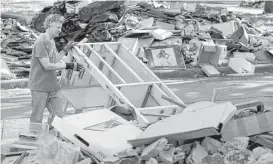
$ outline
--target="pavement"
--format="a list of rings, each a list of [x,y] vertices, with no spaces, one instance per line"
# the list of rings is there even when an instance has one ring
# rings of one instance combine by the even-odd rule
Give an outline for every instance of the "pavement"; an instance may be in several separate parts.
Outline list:
[[[167,85],[184,103],[189,104],[199,101],[211,101],[212,96],[214,88],[221,88],[228,87],[233,88],[234,92],[229,92],[219,93],[216,99],[216,102],[229,101],[236,103],[240,103],[248,101],[257,100],[261,100],[264,104],[266,109],[273,109],[273,103],[272,105],[273,95],[273,76],[255,76],[257,77],[241,79],[228,77],[224,78],[213,78],[201,80],[197,79],[191,81],[173,80],[164,81]],[[11,89],[1,90],[1,119],[26,119],[30,117],[31,109],[31,98],[29,89],[23,88],[19,88],[15,89]],[[45,112],[45,116],[47,116],[49,112]]]
[[[153,70],[154,74],[158,76],[160,79],[165,80],[173,79],[184,80],[190,80],[195,79],[198,77],[207,77],[203,71],[199,68],[193,67],[195,68],[182,69],[178,69],[158,70]],[[3,80],[1,82],[1,89],[23,88],[26,88],[28,83],[28,79],[26,77],[25,79],[21,79]],[[255,74],[273,73],[273,64],[259,64],[261,65],[256,65],[255,70]],[[217,68],[222,75],[221,77],[229,76],[234,77],[238,77],[238,74],[230,68],[228,67],[219,67]],[[248,75],[244,77],[250,77],[252,76]]]

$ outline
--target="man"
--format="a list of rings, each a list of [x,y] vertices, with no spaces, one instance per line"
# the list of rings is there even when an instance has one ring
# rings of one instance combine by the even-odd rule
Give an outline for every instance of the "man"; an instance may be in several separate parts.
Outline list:
[[[60,92],[60,87],[57,81],[56,70],[68,69],[77,70],[83,69],[80,64],[74,63],[61,63],[59,62],[76,43],[70,42],[66,45],[62,51],[58,52],[55,45],[54,38],[58,36],[61,31],[62,25],[64,19],[61,15],[55,14],[50,14],[45,20],[44,25],[46,32],[41,34],[35,42],[34,47],[32,53],[32,58],[30,70],[29,81],[28,87],[29,87],[31,91],[32,101],[32,111],[30,119],[30,122],[35,123],[42,123],[43,117],[44,109],[47,108],[50,114],[48,121],[49,126],[52,122],[55,115],[60,117],[64,116],[63,109],[63,105],[62,96]]]

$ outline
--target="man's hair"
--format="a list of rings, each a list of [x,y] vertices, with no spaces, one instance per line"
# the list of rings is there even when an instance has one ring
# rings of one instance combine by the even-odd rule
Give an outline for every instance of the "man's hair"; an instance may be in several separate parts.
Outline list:
[[[54,23],[63,23],[65,19],[62,15],[56,14],[52,14],[48,15],[45,19],[44,24],[44,28],[46,29],[50,28],[51,24]]]

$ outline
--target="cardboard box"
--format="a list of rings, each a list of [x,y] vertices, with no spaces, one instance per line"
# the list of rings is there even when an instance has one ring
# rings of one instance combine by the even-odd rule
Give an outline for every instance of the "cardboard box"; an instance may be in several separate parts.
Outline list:
[[[273,111],[269,111],[271,112],[268,112],[252,116],[246,117],[239,119],[229,121],[226,126],[223,130],[222,134],[222,138],[226,141],[230,140],[235,137],[243,137],[250,136],[266,132],[271,131],[273,130]]]
[[[219,60],[225,56],[227,52],[227,47],[224,45],[214,45],[210,43],[202,42],[202,43],[199,50],[198,59],[197,61],[198,65],[206,64],[210,64],[216,67],[220,64]]]

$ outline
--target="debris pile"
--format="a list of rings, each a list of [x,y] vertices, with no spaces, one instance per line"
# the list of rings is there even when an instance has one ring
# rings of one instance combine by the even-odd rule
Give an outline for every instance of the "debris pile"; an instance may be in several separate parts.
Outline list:
[[[206,103],[208,107],[201,109],[199,107],[204,105],[205,102],[200,102],[187,107],[185,111],[153,123],[147,127],[141,127],[134,121],[128,121],[107,109],[86,112],[84,115],[80,114],[65,117],[65,119],[55,118],[52,125],[57,129],[52,131],[44,130],[42,134],[38,132],[34,134],[26,133],[18,133],[18,129],[12,129],[11,124],[14,128],[14,123],[10,124],[4,123],[5,127],[3,131],[4,137],[2,146],[7,146],[9,150],[2,148],[3,161],[10,161],[12,156],[13,159],[22,158],[21,160],[27,163],[44,163],[90,164],[103,162],[107,164],[119,164],[123,163],[138,164],[194,164],[198,163],[203,164],[245,164],[250,163],[267,164],[273,162],[273,126],[271,126],[273,111],[263,111],[260,106],[234,114],[235,110],[239,110],[239,106],[234,106],[229,102],[212,105],[211,101]],[[199,120],[204,123],[199,125],[198,121],[187,119],[190,115],[195,116],[200,115]],[[210,122],[205,119],[211,114],[222,115],[222,118],[213,119],[209,118]],[[19,140],[15,140],[15,144],[9,145],[13,140],[15,133],[19,134]],[[25,131],[27,129],[21,126],[20,129]],[[221,124],[213,124],[217,122],[220,120]],[[79,123],[69,124],[75,121]],[[100,115],[100,120],[96,119]],[[196,121],[196,126],[192,123]],[[7,136],[8,131],[11,136]],[[157,126],[161,126],[160,130]]]
[[[70,39],[78,42],[85,38],[90,42],[114,42],[122,40],[124,44],[132,39],[138,39],[134,55],[144,62],[151,69],[174,69],[172,68],[184,69],[194,67],[201,67],[208,76],[212,76],[206,68],[209,67],[220,73],[217,68],[218,67],[234,65],[229,61],[238,59],[247,64],[239,68],[230,67],[236,72],[240,74],[249,74],[254,73],[246,67],[254,67],[258,64],[272,64],[273,60],[272,53],[273,42],[272,37],[272,24],[271,15],[249,15],[243,13],[233,12],[231,8],[220,6],[210,6],[209,4],[197,3],[167,2],[159,3],[155,1],[132,2],[122,1],[98,1],[91,3],[84,1],[57,1],[52,6],[48,6],[34,16],[31,22],[30,27],[39,33],[45,31],[43,23],[47,15],[54,13],[62,14],[66,19],[59,37],[55,38],[57,50],[61,50]],[[29,58],[34,39],[31,30],[24,27],[14,20],[2,20],[2,52],[8,55],[7,60],[11,60],[10,55],[15,56],[15,60],[23,58]],[[165,51],[168,55],[155,55],[152,51]],[[16,67],[29,67],[28,63],[23,63]],[[166,50],[166,47],[173,47],[174,50]],[[156,60],[164,60],[161,58],[165,58],[166,62],[159,62]],[[264,28],[258,28],[262,23]],[[255,3],[264,4],[264,2],[253,2]],[[243,2],[240,6],[247,6]],[[243,69],[247,71],[235,71]]]
[[[9,66],[12,72],[13,70],[14,72],[14,68],[25,71],[28,71],[28,68],[30,68],[30,63],[29,59],[31,58],[32,48],[37,36],[32,30],[22,25],[14,19],[9,18],[11,19],[1,19],[1,25],[2,29],[1,38],[1,58],[5,60]]]

